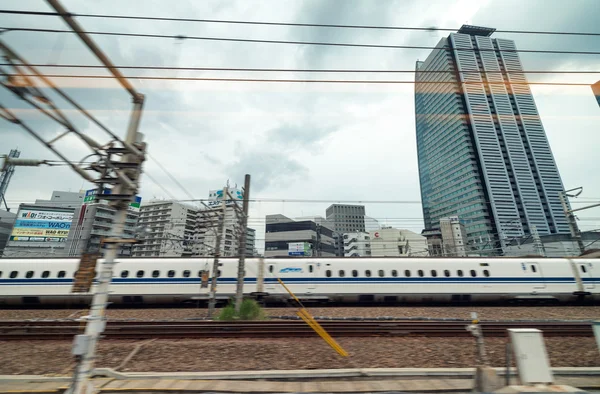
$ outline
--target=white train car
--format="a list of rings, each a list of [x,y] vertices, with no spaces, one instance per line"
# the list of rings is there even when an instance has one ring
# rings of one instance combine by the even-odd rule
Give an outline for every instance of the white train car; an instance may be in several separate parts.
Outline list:
[[[569,259],[496,258],[489,259],[471,258],[442,259],[436,258],[359,258],[353,259],[325,258],[246,259],[244,293],[275,301],[285,301],[290,297],[276,279],[280,277],[299,298],[306,301],[339,302],[484,302],[518,300],[544,300],[569,301],[583,298],[593,300],[600,298],[600,260],[583,258]],[[186,302],[208,299],[209,288],[201,286],[202,272],[210,269],[212,262],[210,258],[142,259],[121,259],[115,267],[109,300],[116,304],[142,304]],[[70,293],[78,263],[77,259],[0,259],[0,305],[47,304],[81,304],[89,302],[91,295]],[[217,299],[226,300],[234,295],[237,272],[237,259],[222,259],[218,281]]]

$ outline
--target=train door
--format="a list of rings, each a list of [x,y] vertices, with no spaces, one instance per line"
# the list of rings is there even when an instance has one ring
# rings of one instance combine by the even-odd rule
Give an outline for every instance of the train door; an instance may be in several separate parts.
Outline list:
[[[270,262],[264,266],[266,270],[264,277],[265,292],[272,293],[276,291],[278,286],[277,277],[277,273],[276,264]]]
[[[529,278],[535,278],[535,281],[533,283],[533,289],[542,289],[546,287],[541,267],[539,263],[525,263],[527,268]]]
[[[593,280],[593,276],[591,270],[591,266],[585,263],[577,263],[579,274],[583,283],[583,288],[587,290],[588,289],[594,289],[595,287]]]
[[[308,279],[307,288],[307,292],[310,293],[314,293],[316,289],[316,264],[311,262],[307,264],[307,271],[306,275]]]

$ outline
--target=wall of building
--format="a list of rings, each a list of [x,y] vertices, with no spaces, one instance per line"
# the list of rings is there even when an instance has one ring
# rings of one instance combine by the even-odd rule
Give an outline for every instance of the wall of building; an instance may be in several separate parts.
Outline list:
[[[371,246],[370,242],[371,237],[368,232],[356,232],[352,233],[347,233],[343,235],[344,245],[344,257],[362,257],[371,256]]]
[[[10,236],[14,223],[16,219],[16,214],[11,212],[0,210],[0,256],[2,256],[4,248],[5,248]]]
[[[392,228],[384,228],[369,233],[370,236],[371,256],[428,256],[428,248],[426,238],[409,230]]]
[[[179,257],[192,254],[192,244],[195,234],[197,223],[197,209],[186,204],[165,200],[156,200],[143,204],[140,208],[138,227],[138,238],[143,242],[133,247],[133,257]]]
[[[112,231],[114,219],[116,211],[107,205],[98,203],[85,204],[75,210],[74,216],[64,250],[65,255],[70,257],[79,256],[83,253],[97,253],[104,256],[104,250],[101,244],[103,239],[113,235]],[[128,211],[124,228],[123,238],[135,238],[139,213],[134,211]],[[120,246],[118,254],[121,257],[131,257],[133,254],[133,244],[125,244]]]
[[[280,257],[288,255],[288,243],[305,242],[310,243],[314,255],[325,257],[331,257],[336,256],[336,250],[333,235],[333,230],[328,226],[326,226],[326,220],[318,217],[313,220],[307,220],[295,221],[282,215],[267,215],[266,219],[265,238],[265,257]]]

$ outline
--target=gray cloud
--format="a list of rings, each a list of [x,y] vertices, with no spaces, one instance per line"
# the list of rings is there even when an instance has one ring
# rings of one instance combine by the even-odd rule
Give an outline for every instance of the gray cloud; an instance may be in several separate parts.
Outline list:
[[[269,152],[258,150],[250,150],[239,155],[236,161],[226,167],[226,172],[230,179],[243,180],[245,174],[248,173],[252,175],[252,186],[253,192],[261,192],[273,187],[287,185],[292,182],[302,181],[308,177],[309,172],[308,168],[292,158],[287,154],[279,152]]]

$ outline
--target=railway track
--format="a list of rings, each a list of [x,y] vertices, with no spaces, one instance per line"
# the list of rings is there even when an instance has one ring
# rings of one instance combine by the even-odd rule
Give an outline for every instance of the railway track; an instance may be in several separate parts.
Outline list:
[[[250,321],[228,322],[202,321],[155,321],[108,321],[104,334],[107,339],[148,339],[152,338],[169,339],[196,338],[280,338],[317,336],[313,330],[301,321]],[[470,322],[450,321],[320,321],[321,326],[334,337],[382,337],[399,336],[444,337],[468,337],[472,335],[465,328]],[[68,320],[44,320],[42,321],[0,321],[0,340],[58,340],[71,339],[74,335],[83,333],[84,323]],[[506,337],[508,328],[536,328],[542,330],[545,336],[594,336],[591,323],[573,322],[495,322],[480,322],[485,337]]]

